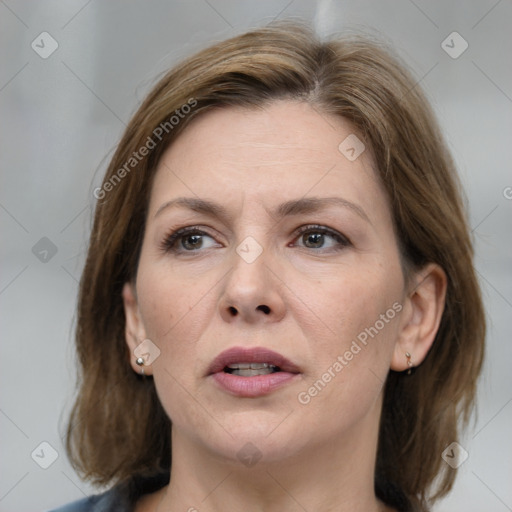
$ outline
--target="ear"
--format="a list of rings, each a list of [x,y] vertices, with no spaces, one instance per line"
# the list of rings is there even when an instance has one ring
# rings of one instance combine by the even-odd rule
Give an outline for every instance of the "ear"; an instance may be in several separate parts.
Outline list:
[[[399,334],[395,347],[390,369],[401,372],[410,368],[409,361],[414,368],[423,362],[433,343],[439,327],[444,309],[445,303],[447,284],[446,274],[438,264],[428,264],[413,277],[411,284],[411,289],[408,293],[403,309]],[[410,359],[406,354],[410,354]]]
[[[146,332],[140,313],[135,290],[134,284],[127,282],[123,288],[122,293],[126,323],[125,326],[125,338],[129,352],[131,367],[138,374],[152,375],[152,367],[146,357],[143,365],[138,365],[136,362],[142,353],[146,352],[143,348],[144,342],[147,341]]]

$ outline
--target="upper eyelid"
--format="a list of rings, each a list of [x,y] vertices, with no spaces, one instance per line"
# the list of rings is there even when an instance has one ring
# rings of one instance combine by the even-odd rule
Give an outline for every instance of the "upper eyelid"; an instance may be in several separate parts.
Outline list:
[[[348,240],[348,237],[334,228],[320,224],[303,224],[300,226],[293,229],[290,235],[297,234],[301,234],[309,230],[314,231],[314,230],[323,231],[327,234],[337,235]],[[208,230],[218,231],[208,226],[200,225],[190,225],[174,229],[165,235],[165,239],[170,237],[183,234],[187,234],[191,232],[200,232],[200,234],[205,234],[209,236],[215,236],[208,232]]]
[[[308,231],[322,231],[330,234],[344,236],[344,235],[337,230],[328,226],[323,225],[319,224],[304,224],[295,229],[294,232],[298,232],[300,233]]]
[[[187,226],[180,228],[175,229],[167,233],[164,237],[164,241],[171,239],[171,238],[175,240],[183,236],[191,234],[198,234],[202,236],[207,236],[211,238],[216,238],[216,235],[211,234],[208,230],[213,228],[206,228],[203,226],[191,225],[193,226]]]
[[[348,245],[352,243],[349,237],[344,234],[336,229],[321,225],[315,224],[317,225],[304,225],[295,230],[298,238],[304,234],[310,232],[321,232],[325,235],[329,235],[334,238],[338,238],[342,240],[344,244]]]

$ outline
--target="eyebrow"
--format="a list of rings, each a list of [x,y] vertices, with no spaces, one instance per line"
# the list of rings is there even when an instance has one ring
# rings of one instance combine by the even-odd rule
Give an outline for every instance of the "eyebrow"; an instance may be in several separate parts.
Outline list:
[[[281,219],[288,216],[313,213],[325,209],[330,206],[336,206],[345,208],[350,210],[367,222],[371,224],[370,220],[361,206],[340,197],[335,197],[317,198],[313,197],[287,201],[281,204],[273,211],[268,213],[273,217],[277,217]],[[155,218],[168,208],[177,207],[187,208],[193,211],[224,219],[229,217],[228,213],[225,207],[215,202],[203,199],[186,197],[180,197],[169,201],[160,206],[154,216]]]

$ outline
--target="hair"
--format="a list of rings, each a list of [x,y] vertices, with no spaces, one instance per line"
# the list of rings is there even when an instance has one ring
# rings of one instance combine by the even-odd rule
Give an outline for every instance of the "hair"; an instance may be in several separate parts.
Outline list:
[[[111,484],[171,469],[171,423],[157,397],[153,379],[139,376],[130,367],[130,355],[125,340],[125,318],[121,292],[124,284],[135,279],[153,178],[162,154],[194,118],[213,108],[237,107],[260,108],[280,98],[307,102],[322,112],[346,118],[373,153],[377,173],[388,197],[405,268],[419,269],[429,262],[436,263],[445,271],[448,283],[445,307],[433,347],[422,364],[411,375],[390,371],[385,385],[377,453],[375,481],[384,481],[398,487],[418,509],[425,509],[451,489],[456,473],[441,458],[442,451],[459,437],[459,432],[470,420],[484,352],[485,318],[478,281],[473,267],[473,251],[460,184],[450,155],[430,107],[416,80],[390,50],[364,36],[339,37],[321,42],[310,29],[299,24],[281,23],[254,30],[208,47],[175,66],[161,78],[129,122],[107,170],[101,189],[96,189],[97,202],[87,258],[80,283],[76,331],[77,352],[80,368],[79,389],[67,429],[67,452],[80,476],[97,484]]]

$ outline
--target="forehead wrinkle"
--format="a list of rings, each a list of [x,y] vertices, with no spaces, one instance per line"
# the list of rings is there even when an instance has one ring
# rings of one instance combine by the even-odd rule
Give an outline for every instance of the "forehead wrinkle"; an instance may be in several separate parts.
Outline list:
[[[241,141],[234,144],[229,144],[222,145],[227,148],[249,147],[253,148],[272,149],[295,149],[299,148],[317,152],[324,152],[322,148],[307,147],[300,143],[278,143],[280,144],[272,143],[259,142],[245,141]]]

